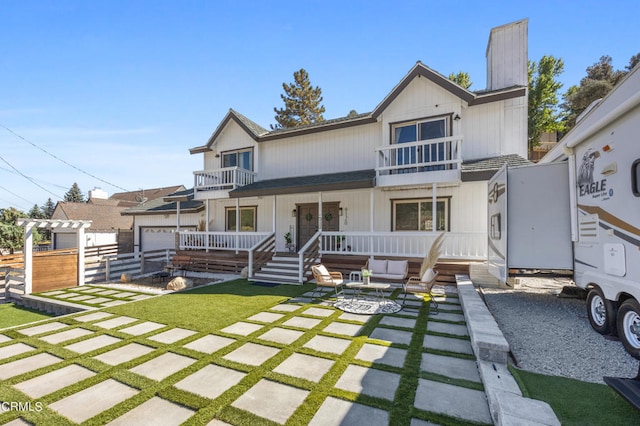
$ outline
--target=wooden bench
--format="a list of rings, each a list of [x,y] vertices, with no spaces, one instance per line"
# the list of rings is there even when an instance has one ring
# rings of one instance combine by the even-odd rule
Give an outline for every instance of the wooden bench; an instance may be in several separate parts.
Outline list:
[[[190,267],[192,261],[191,256],[181,255],[175,255],[171,258],[171,262],[165,266],[165,270],[171,273],[172,276],[174,276],[176,272],[181,271],[183,276],[185,276],[187,271]]]

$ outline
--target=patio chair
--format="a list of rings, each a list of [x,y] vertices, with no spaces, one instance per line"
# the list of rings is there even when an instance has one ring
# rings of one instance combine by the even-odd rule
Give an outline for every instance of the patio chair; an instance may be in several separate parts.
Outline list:
[[[334,288],[336,300],[338,298],[339,294],[343,294],[343,288],[342,288],[344,281],[341,272],[329,272],[325,266],[321,264],[319,264],[311,267],[314,278],[316,283],[316,287],[312,294],[312,298],[316,292],[321,292],[321,287],[330,287]]]
[[[407,293],[416,294],[424,294],[428,295],[430,299],[430,303],[433,303],[435,309],[430,313],[433,315],[437,315],[438,311],[438,305],[433,296],[432,291],[433,286],[436,284],[436,279],[439,273],[429,269],[422,277],[413,276],[408,279],[406,283],[403,283],[403,290],[404,296],[402,304],[403,310],[405,307]]]

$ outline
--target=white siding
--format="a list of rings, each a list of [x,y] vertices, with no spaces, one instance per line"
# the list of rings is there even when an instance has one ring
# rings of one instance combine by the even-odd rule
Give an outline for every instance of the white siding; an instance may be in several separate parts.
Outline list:
[[[487,90],[496,90],[519,85],[525,87],[528,83],[527,67],[528,63],[528,21],[527,19],[498,27],[491,30],[489,41],[486,54],[487,60]]]
[[[258,151],[256,148],[257,144],[235,121],[230,120],[224,128],[213,146],[212,151],[204,153],[204,170],[218,169],[222,167],[221,157],[217,158],[215,156],[226,151],[248,148],[254,148],[254,169],[257,162]]]
[[[140,251],[141,240],[141,229],[168,229],[172,228],[175,230],[177,223],[177,217],[175,213],[170,213],[165,215],[138,215],[135,217],[134,230],[134,244],[136,252]],[[180,213],[180,219],[181,227],[186,227],[189,229],[194,230],[199,224],[201,220],[205,220],[205,212],[203,211],[198,213]],[[153,248],[143,248],[143,250],[153,250]]]

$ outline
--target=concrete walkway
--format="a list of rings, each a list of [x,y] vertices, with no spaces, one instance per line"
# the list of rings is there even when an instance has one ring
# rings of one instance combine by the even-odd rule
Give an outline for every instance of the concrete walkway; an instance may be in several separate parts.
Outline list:
[[[390,407],[397,403],[396,394],[407,373],[404,369],[410,345],[417,334],[422,347],[416,381],[415,399],[411,404],[419,415],[411,420],[411,426],[438,424],[438,418],[485,424],[536,424],[535,417],[524,420],[518,413],[517,389],[506,388],[493,371],[498,371],[503,379],[509,373],[495,359],[479,359],[477,354],[492,353],[484,344],[491,338],[468,321],[484,321],[468,296],[458,297],[455,291],[437,296],[441,312],[428,318],[426,330],[416,330],[417,311],[404,309],[396,314],[374,317],[344,313],[333,308],[326,302],[314,304],[307,294],[275,306],[220,330],[219,334],[209,334],[99,311],[72,315],[73,321],[54,320],[15,329],[9,333],[0,331],[0,380],[7,380],[18,396],[24,394],[34,402],[45,401],[47,408],[75,423],[81,423],[103,413],[119,413],[110,424],[123,425],[133,424],[174,425],[197,418],[211,425],[229,424],[218,419],[219,405],[250,413],[254,423],[264,419],[280,424],[295,420],[309,403],[315,408],[310,425],[388,425]],[[140,377],[119,382],[112,374],[104,380],[91,363],[122,370],[122,377]],[[18,411],[0,411],[0,424],[27,424]],[[201,410],[180,404],[181,392],[201,397]],[[545,408],[534,404],[540,424],[558,424]],[[38,348],[25,344],[19,336],[38,338]],[[163,388],[152,394],[132,382]],[[322,401],[317,401],[316,386],[329,390]],[[90,362],[74,363],[74,354],[90,356]],[[371,331],[365,341],[355,340],[366,326]],[[51,401],[46,397],[67,388],[72,390]],[[471,314],[462,310],[461,301],[469,305]],[[420,301],[415,300],[408,303],[419,308]],[[172,352],[164,349],[165,345],[174,345]],[[334,371],[340,372],[337,378],[329,379]],[[478,330],[471,338],[469,330]],[[287,378],[275,382],[274,377]]]

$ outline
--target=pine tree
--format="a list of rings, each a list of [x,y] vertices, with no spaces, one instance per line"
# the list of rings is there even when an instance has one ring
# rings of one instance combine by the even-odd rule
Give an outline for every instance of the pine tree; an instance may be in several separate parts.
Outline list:
[[[85,202],[84,196],[81,191],[77,183],[74,182],[72,186],[68,192],[64,194],[64,201],[69,202]]]
[[[473,83],[470,79],[470,75],[466,72],[460,71],[457,74],[451,73],[448,78],[452,81],[464,88],[469,89]]]
[[[43,213],[40,207],[36,204],[34,204],[34,206],[29,210],[28,214],[29,218],[36,219],[43,219],[45,218]]]
[[[271,125],[271,129],[288,128],[324,121],[323,115],[325,108],[321,103],[323,99],[321,95],[322,90],[318,87],[313,87],[309,80],[309,76],[306,70],[301,69],[293,74],[295,82],[289,84],[283,83],[283,89],[285,93],[280,96],[285,105],[284,108],[273,108],[276,113],[275,120],[277,121],[277,125]]]
[[[46,202],[41,208],[43,215],[45,219],[50,219],[52,216],[55,209],[55,205],[52,200],[51,198],[48,198]]]

